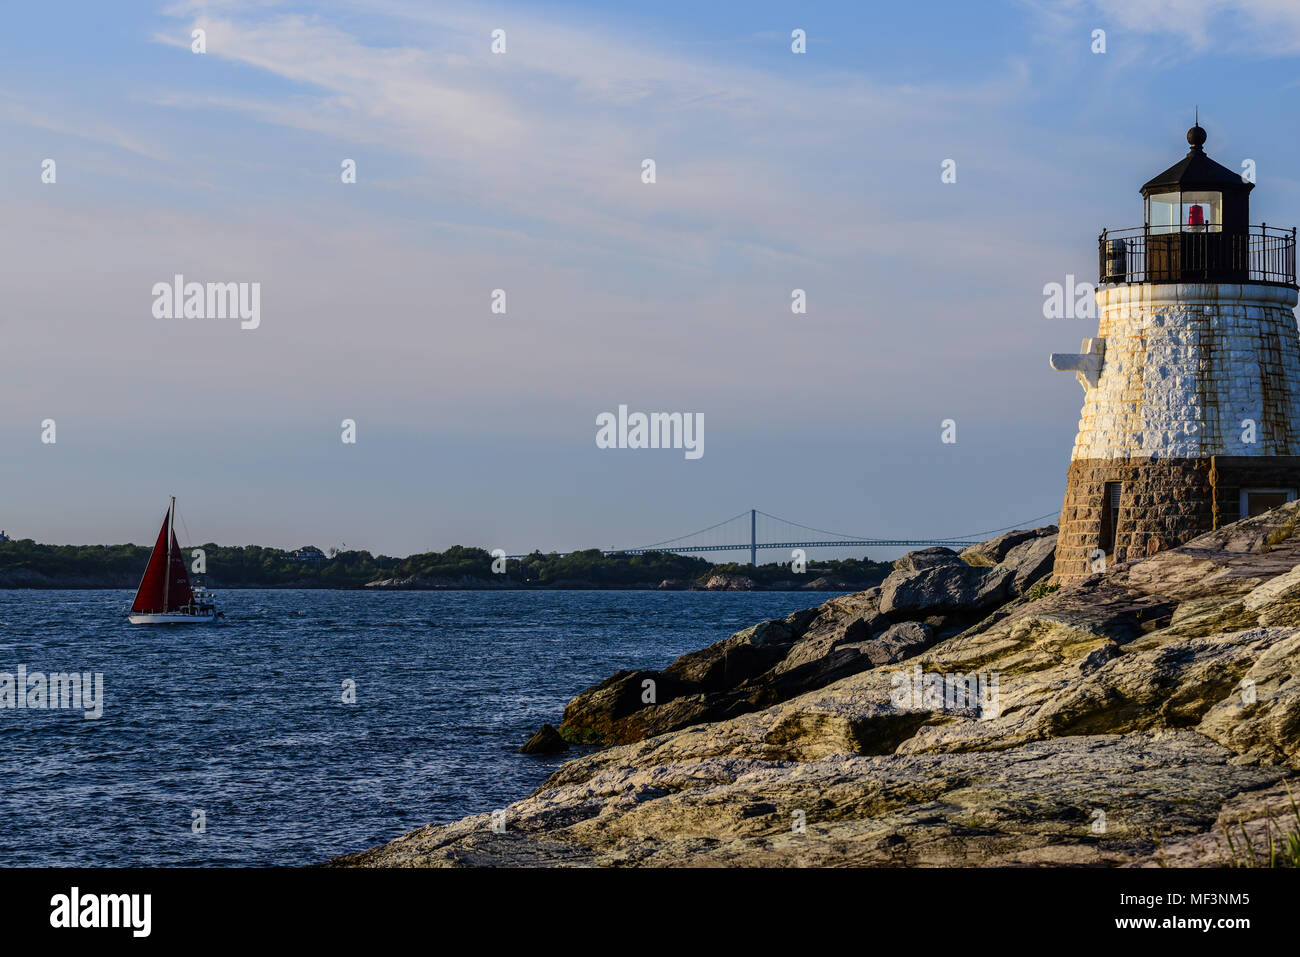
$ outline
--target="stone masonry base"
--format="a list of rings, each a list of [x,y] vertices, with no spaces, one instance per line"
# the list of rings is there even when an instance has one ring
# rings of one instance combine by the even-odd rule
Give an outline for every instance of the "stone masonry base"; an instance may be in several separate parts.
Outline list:
[[[1106,556],[1106,566],[1142,557],[1182,544],[1198,535],[1240,519],[1240,489],[1300,488],[1300,456],[1214,456],[1206,458],[1139,459],[1082,459],[1071,462],[1067,476],[1067,489],[1059,523],[1059,536],[1054,569],[1056,582],[1068,582],[1094,573],[1093,554],[1100,549]],[[1108,485],[1121,483],[1118,512],[1112,512],[1108,503]]]

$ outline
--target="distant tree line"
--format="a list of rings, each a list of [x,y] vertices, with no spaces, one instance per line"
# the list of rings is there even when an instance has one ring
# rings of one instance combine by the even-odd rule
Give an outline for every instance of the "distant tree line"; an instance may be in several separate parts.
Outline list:
[[[604,555],[597,548],[561,554],[536,551],[522,558],[507,561],[504,575],[493,574],[493,556],[484,548],[455,546],[444,551],[416,554],[400,559],[359,550],[335,551],[320,560],[303,560],[290,551],[259,546],[225,546],[209,543],[195,547],[203,549],[206,573],[199,578],[211,587],[358,587],[374,581],[415,579],[448,584],[503,583],[544,586],[568,583],[606,586],[657,584],[664,580],[700,584],[719,572],[744,576],[763,586],[788,581],[806,582],[823,576],[852,585],[878,582],[890,566],[865,560],[810,562],[804,574],[795,575],[788,564],[767,564],[756,568],[743,564],[714,565],[704,559],[666,552]],[[24,539],[0,542],[0,582],[12,571],[34,572],[53,581],[92,581],[98,578],[118,580],[142,576],[151,547],[134,545],[45,545]],[[182,550],[188,566],[192,562],[190,546]]]

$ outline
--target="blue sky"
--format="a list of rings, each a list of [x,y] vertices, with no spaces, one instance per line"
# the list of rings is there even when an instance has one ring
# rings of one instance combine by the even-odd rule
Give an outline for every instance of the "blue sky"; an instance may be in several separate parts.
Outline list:
[[[1045,361],[1096,331],[1092,321],[1043,319],[1043,284],[1095,277],[1097,232],[1142,221],[1138,186],[1182,156],[1193,107],[1199,105],[1211,155],[1230,167],[1255,159],[1254,221],[1300,221],[1295,102],[1300,83],[1300,7],[1283,0],[1018,3],[659,3],[612,10],[609,4],[217,3],[24,5],[7,10],[0,36],[0,255],[0,529],[49,542],[148,541],[165,496],[177,494],[194,538],[232,543],[350,545],[397,554],[464,543],[519,550],[644,544],[692,530],[754,506],[815,526],[889,537],[950,535],[1007,525],[1058,509],[1081,400],[1079,386]],[[262,325],[154,319],[150,287],[178,272],[198,281],[261,282]],[[595,416],[617,408],[704,413],[706,455],[595,448]],[[790,314],[791,289],[808,290],[808,315]],[[494,288],[508,291],[507,315],[488,312]],[[339,442],[341,419],[357,420],[357,444]],[[940,422],[957,420],[957,444],[940,443]],[[790,53],[792,29],[807,31],[808,53]],[[357,161],[358,183],[340,183],[342,159]],[[207,54],[189,51],[194,27],[207,30]],[[40,443],[43,419],[56,419],[58,443]],[[657,183],[639,181],[643,158],[656,159]],[[57,160],[57,184],[40,182],[43,159]],[[506,30],[507,54],[489,52],[494,28]],[[957,161],[957,183],[940,182],[943,160]],[[1091,53],[1092,30],[1106,30],[1106,53]]]

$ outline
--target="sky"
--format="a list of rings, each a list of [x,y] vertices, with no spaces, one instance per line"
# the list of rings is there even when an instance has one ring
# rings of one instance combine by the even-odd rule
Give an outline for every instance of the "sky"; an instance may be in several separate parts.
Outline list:
[[[657,543],[754,507],[819,528],[881,538],[945,538],[1026,523],[1059,510],[1083,393],[1072,375],[1050,371],[1046,357],[1096,333],[1095,320],[1044,318],[1044,284],[1095,280],[1099,230],[1142,224],[1140,185],[1181,158],[1196,107],[1213,157],[1231,169],[1255,161],[1252,221],[1286,226],[1300,220],[1295,99],[1300,91],[1300,7],[1291,0],[1098,0],[986,3],[658,3],[140,2],[12,5],[0,28],[0,529],[48,543],[150,543],[171,494],[194,542],[362,548],[395,556],[465,543],[515,552]],[[260,321],[158,318],[153,287],[179,273],[188,281],[259,283]],[[598,448],[596,416],[619,409],[703,415],[705,450]],[[794,289],[805,290],[807,313],[791,312]],[[193,52],[192,30],[205,30],[206,53]],[[792,52],[793,30],[805,31],[806,53]],[[342,442],[343,419],[355,421],[355,443]],[[496,289],[505,290],[506,313],[491,312]]]

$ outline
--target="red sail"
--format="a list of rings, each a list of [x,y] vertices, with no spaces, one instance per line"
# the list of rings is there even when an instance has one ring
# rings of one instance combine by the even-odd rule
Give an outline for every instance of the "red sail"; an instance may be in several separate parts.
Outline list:
[[[172,611],[192,603],[192,592],[185,564],[178,544],[173,533],[171,550],[172,558],[169,571],[167,567],[167,537],[169,516],[165,516],[148,564],[131,609],[135,613],[152,613]]]

